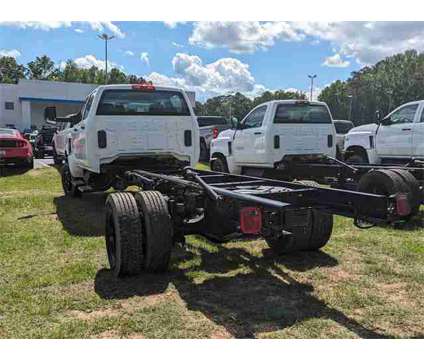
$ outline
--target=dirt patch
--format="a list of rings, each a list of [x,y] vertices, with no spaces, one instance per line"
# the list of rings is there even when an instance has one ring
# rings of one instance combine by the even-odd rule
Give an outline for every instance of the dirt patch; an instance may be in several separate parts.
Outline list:
[[[114,330],[107,330],[96,335],[94,338],[103,339],[118,339],[122,338],[122,337],[118,331]]]

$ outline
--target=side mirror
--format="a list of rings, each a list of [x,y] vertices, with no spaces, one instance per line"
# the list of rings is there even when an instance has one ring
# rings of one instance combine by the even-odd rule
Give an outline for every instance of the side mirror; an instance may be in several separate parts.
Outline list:
[[[383,125],[387,126],[391,124],[391,120],[390,117],[385,117],[387,118],[382,118],[384,119],[380,120],[380,124]]]
[[[244,129],[244,125],[241,121],[237,119],[236,125],[236,129],[238,130],[242,130]]]
[[[46,122],[51,123],[56,121],[57,114],[56,113],[56,107],[46,107],[44,111],[44,115]]]
[[[380,110],[377,110],[375,113],[375,115],[376,123],[379,124],[381,123],[381,114]]]

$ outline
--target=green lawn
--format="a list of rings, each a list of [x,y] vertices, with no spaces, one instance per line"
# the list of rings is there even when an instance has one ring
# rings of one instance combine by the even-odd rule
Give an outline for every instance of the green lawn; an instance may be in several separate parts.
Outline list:
[[[322,252],[297,254],[278,258],[272,255],[264,242],[259,239],[235,241],[219,247],[199,237],[188,237],[187,249],[177,248],[174,253],[171,272],[164,275],[148,275],[117,281],[109,274],[103,238],[103,194],[89,194],[80,199],[64,199],[57,170],[51,168],[31,171],[26,174],[0,178],[0,338],[128,337],[133,338],[221,338],[238,337],[285,338],[424,337],[424,231],[418,218],[407,229],[379,228],[360,230],[354,227],[350,219],[337,218],[332,239]]]

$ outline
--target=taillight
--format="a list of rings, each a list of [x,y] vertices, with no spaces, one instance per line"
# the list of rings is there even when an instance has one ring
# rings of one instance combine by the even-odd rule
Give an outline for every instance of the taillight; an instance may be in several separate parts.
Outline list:
[[[133,84],[132,87],[133,90],[144,91],[155,91],[155,86],[153,84],[149,83],[142,83],[140,84]]]
[[[218,128],[214,128],[213,131],[213,139],[217,138],[219,133],[219,132]]]
[[[261,209],[257,207],[245,207],[240,210],[240,229],[242,233],[247,234],[259,234],[261,230],[262,226],[262,216]]]
[[[407,194],[399,193],[401,194],[397,194],[396,199],[396,204],[397,214],[400,216],[406,216],[410,214],[411,213],[411,209]]]

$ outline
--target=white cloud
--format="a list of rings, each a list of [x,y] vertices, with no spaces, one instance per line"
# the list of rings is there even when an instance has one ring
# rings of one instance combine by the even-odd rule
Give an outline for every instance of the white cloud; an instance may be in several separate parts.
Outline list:
[[[193,31],[189,39],[190,44],[207,48],[224,47],[235,53],[250,52],[271,48],[278,41],[298,41],[307,40],[311,44],[316,44],[326,40],[334,47],[341,58],[352,58],[361,64],[372,64],[388,56],[414,48],[419,51],[424,51],[424,22],[410,21],[394,21],[362,22],[357,21],[353,22],[198,22],[193,25]],[[346,66],[346,60],[338,62]]]
[[[124,53],[125,55],[130,56],[134,56],[135,55],[133,51],[129,50],[126,50]]]
[[[119,38],[124,38],[125,34],[119,27],[112,22],[108,21],[94,22],[82,22],[60,21],[17,21],[13,22],[3,21],[0,24],[2,26],[10,26],[17,27],[23,29],[30,29],[48,31],[57,29],[62,28],[69,28],[76,24],[84,24],[88,23],[92,30],[99,32],[105,31],[109,31],[114,35]],[[80,33],[84,31],[79,28],[73,30]]]
[[[336,53],[332,56],[330,56],[325,59],[322,65],[324,66],[331,67],[337,67],[341,68],[348,67],[350,64],[350,62],[346,60],[343,60],[340,54],[338,53]]]
[[[80,29],[81,28],[78,28],[74,29],[75,32],[80,33],[84,33],[84,30]]]
[[[28,28],[38,30],[42,30],[47,31],[64,27],[66,28],[71,26],[73,24],[69,21],[25,21],[27,22],[21,21],[10,22],[6,21],[1,21],[0,25],[5,26],[10,26],[17,27],[22,29],[26,29]]]
[[[181,24],[185,24],[187,22],[183,21],[164,21],[165,26],[167,26],[169,28],[173,29],[177,27],[177,26]]]
[[[264,50],[274,45],[277,40],[290,41],[299,41],[303,39],[305,35],[295,30],[288,22],[198,22],[194,24],[193,31],[189,39],[190,44],[208,48],[222,47],[227,48],[232,52],[238,53],[247,52],[253,52],[259,49]]]
[[[149,66],[150,66],[150,64],[149,53],[147,52],[142,52],[140,55],[140,60],[145,64]]]
[[[221,58],[214,62],[208,64],[204,64],[201,58],[195,55],[191,55],[184,53],[177,53],[172,60],[175,75],[169,76],[155,72],[150,73],[144,77],[156,84],[166,86],[175,86],[194,91],[203,99],[220,94],[232,92],[240,92],[244,93],[248,96],[254,96],[266,90],[264,86],[256,83],[254,78],[249,70],[249,66],[234,58]]]
[[[125,37],[125,33],[116,25],[109,21],[104,21],[100,22],[89,22],[90,25],[93,30],[98,32],[102,32],[107,30],[117,37],[119,38],[123,38]]]
[[[381,21],[377,22],[339,22],[317,23],[312,22],[308,23],[291,23],[294,28],[308,36],[328,41],[339,49],[337,52],[342,56],[354,58],[358,63],[365,64],[372,64],[388,56],[414,48],[420,51],[424,51],[424,22],[400,21]]]
[[[80,57],[73,60],[74,63],[79,67],[84,69],[88,69],[94,66],[98,67],[100,69],[104,70],[105,68],[105,61],[103,60],[98,59],[93,55],[85,55],[87,56]],[[108,70],[112,69],[113,68],[117,68],[123,71],[123,67],[118,65],[114,62],[108,61]],[[66,64],[65,62],[62,62],[60,66],[63,69]]]
[[[19,50],[15,49],[8,50],[4,49],[0,50],[0,57],[12,57],[16,59],[17,57],[21,56],[21,52]]]
[[[183,48],[185,46],[176,42],[172,41],[171,44],[175,47],[179,48]]]

